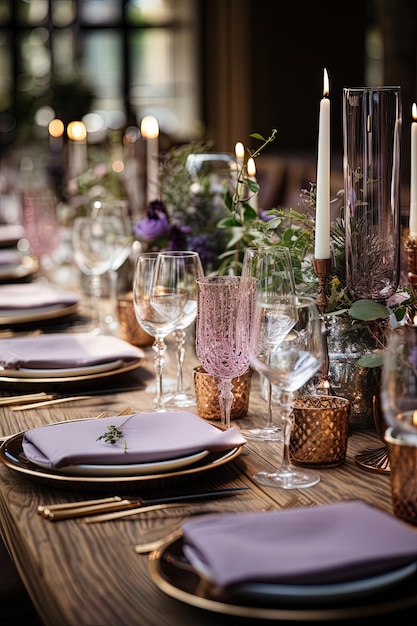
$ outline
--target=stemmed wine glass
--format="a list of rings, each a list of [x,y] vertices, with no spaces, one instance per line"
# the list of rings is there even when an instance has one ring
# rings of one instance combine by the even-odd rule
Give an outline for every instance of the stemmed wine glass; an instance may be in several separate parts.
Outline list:
[[[302,468],[295,468],[290,462],[289,444],[292,425],[292,404],[294,392],[304,386],[310,378],[320,370],[324,356],[324,348],[319,311],[313,299],[305,296],[278,296],[264,288],[263,281],[260,281],[254,311],[249,352],[252,365],[261,373],[266,376],[279,393],[280,416],[284,435],[282,462],[274,472],[262,471],[254,475],[254,480],[263,485],[291,489],[313,486],[319,482],[320,476],[315,472]],[[296,320],[294,323],[294,309],[296,313]]]
[[[294,274],[289,249],[281,246],[270,246],[261,248],[247,248],[244,254],[242,272],[242,277],[251,277],[263,282],[264,287],[268,284],[266,288],[277,296],[282,295],[295,295],[295,285]],[[272,386],[268,378],[264,377],[267,405],[267,412],[266,423],[260,427],[247,425],[241,432],[247,440],[270,441],[283,441],[282,425],[274,423],[272,407]],[[294,324],[295,320],[295,307],[294,309]],[[275,342],[279,338],[275,336]]]
[[[119,331],[119,326],[117,306],[118,288],[118,271],[132,252],[133,232],[132,225],[128,213],[128,205],[126,201],[120,200],[116,200],[104,202],[97,200],[92,203],[91,213],[92,217],[103,216],[109,216],[119,223],[116,231],[114,252],[112,258],[112,262],[107,273],[109,280],[109,297],[111,305],[111,313],[106,318],[106,326],[112,333],[117,335]]]
[[[155,411],[162,411],[166,410],[163,392],[163,376],[164,357],[167,347],[165,338],[174,331],[183,320],[196,315],[197,307],[197,291],[196,278],[199,274],[201,262],[197,253],[184,252],[180,254],[162,255],[157,252],[140,253],[136,260],[133,285],[133,299],[136,318],[141,327],[154,338],[153,348],[156,353],[154,361],[156,374],[156,395],[154,399],[156,406]]]
[[[376,423],[378,434],[383,438],[385,426],[391,427],[394,433],[399,434],[403,437],[412,436],[417,437],[417,326],[412,323],[407,323],[392,330],[389,336],[384,352],[381,379],[381,408],[385,424]]]
[[[196,319],[197,311],[196,301],[193,293],[193,297],[187,303],[184,309],[184,314],[178,323],[173,333],[176,342],[177,372],[177,377],[176,392],[167,394],[163,400],[178,407],[187,407],[196,405],[195,396],[186,392],[184,388],[183,375],[183,367],[185,356],[186,329]],[[179,263],[189,264],[195,271],[195,279],[205,276],[200,258],[197,252],[191,251],[160,251],[160,261],[162,265],[167,258],[171,264],[173,258]]]
[[[93,330],[97,333],[101,333],[99,301],[101,294],[100,277],[110,269],[115,249],[120,226],[118,222],[109,216],[99,216],[95,217],[88,216],[75,218],[73,227],[72,240],[75,261],[79,269],[89,277],[90,291],[92,302],[92,320]]]
[[[256,280],[252,278],[244,278],[240,276],[212,276],[197,279],[198,295],[198,305],[196,327],[196,354],[201,364],[208,374],[218,379],[218,386],[220,394],[221,425],[226,429],[230,428],[230,418],[233,395],[232,379],[245,373],[249,367],[249,342],[251,318],[256,291]]]

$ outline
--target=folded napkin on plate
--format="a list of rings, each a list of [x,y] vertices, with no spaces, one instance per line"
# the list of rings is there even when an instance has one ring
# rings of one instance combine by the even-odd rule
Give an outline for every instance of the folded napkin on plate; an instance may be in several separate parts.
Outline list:
[[[358,500],[343,502],[311,508],[300,508],[262,513],[226,514],[194,519],[183,523],[183,552],[193,566],[220,587],[236,584],[260,582],[282,584],[328,584],[364,578],[398,569],[417,560],[417,532],[392,516]]]
[[[68,422],[31,429],[25,432],[22,445],[25,456],[35,463],[57,468],[77,464],[118,464],[141,463],[173,459],[205,450],[214,451],[230,449],[246,442],[235,427],[223,432],[196,415],[183,411],[169,411],[137,414],[129,416],[116,416],[105,418]],[[123,437],[114,444],[107,443],[101,438],[107,431],[107,426],[115,426],[121,429]],[[125,442],[128,448],[125,453]]]
[[[140,349],[119,338],[108,335],[95,335],[91,333],[52,333],[29,337],[16,337],[1,340],[0,351],[0,367],[7,369],[27,368],[32,369],[56,369],[84,367],[108,363],[118,360],[133,361],[144,357],[144,352]]]
[[[55,305],[68,305],[75,304],[79,301],[79,297],[75,294],[48,285],[36,283],[27,283],[3,285],[0,286],[0,311],[19,310],[23,310]]]

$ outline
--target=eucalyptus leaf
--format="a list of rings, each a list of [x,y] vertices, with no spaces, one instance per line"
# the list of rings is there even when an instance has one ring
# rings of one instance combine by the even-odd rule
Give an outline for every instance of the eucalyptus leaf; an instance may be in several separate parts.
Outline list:
[[[381,319],[386,319],[390,317],[390,311],[386,306],[372,300],[366,299],[355,301],[348,310],[350,317],[363,321],[371,321]]]
[[[383,351],[379,352],[376,352],[365,356],[358,359],[357,364],[364,368],[375,368],[379,367],[383,365]]]

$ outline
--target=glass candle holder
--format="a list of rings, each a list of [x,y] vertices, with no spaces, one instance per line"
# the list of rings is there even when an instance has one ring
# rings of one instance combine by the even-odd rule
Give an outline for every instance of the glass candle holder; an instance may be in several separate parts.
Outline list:
[[[400,176],[402,107],[400,86],[374,88],[344,88],[343,95],[344,187],[346,242],[346,283],[354,299],[366,298],[384,302],[397,290],[400,274],[400,219],[401,215],[400,194],[401,181]]]

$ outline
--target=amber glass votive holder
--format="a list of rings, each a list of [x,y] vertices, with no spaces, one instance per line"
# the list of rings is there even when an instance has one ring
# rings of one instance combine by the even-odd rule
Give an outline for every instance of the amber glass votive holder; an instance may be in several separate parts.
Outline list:
[[[130,293],[118,299],[117,305],[120,331],[120,338],[133,345],[143,347],[152,345],[154,338],[145,331],[138,323],[134,309],[133,300],[133,294]]]
[[[390,465],[390,474],[393,512],[395,516],[407,522],[417,526],[417,435],[411,435],[407,434],[403,435],[396,433],[392,427],[388,427],[385,432],[384,437],[388,450]]]
[[[196,397],[198,415],[204,419],[215,420],[221,420],[220,406],[219,397],[220,393],[217,384],[217,379],[206,372],[202,366],[196,366],[193,371]],[[252,370],[248,369],[243,375],[236,377],[232,379],[233,391],[233,400],[231,410],[231,419],[237,419],[242,418],[246,416],[248,412],[251,384]]]
[[[334,467],[340,465],[344,462],[346,455],[351,404],[348,399],[335,396],[317,395],[301,397],[295,400],[293,406],[293,426],[290,439],[290,457],[293,464],[308,467]]]

